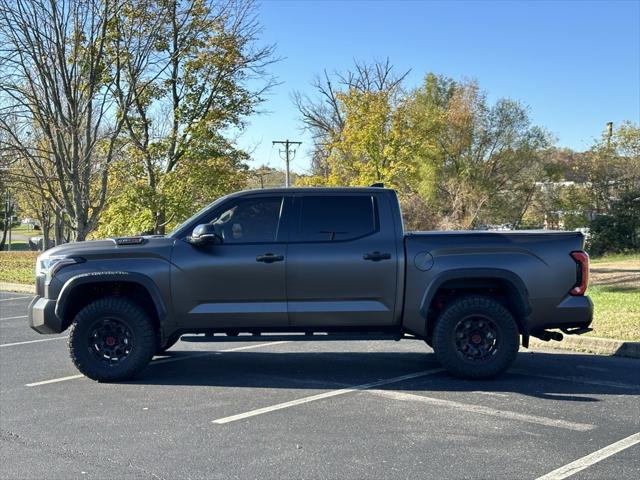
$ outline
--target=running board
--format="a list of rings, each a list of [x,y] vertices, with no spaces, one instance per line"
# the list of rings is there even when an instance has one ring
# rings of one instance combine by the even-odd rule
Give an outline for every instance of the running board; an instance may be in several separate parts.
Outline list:
[[[398,341],[402,339],[418,339],[420,338],[406,334],[404,335],[379,333],[367,334],[351,334],[347,333],[331,334],[324,333],[304,334],[275,334],[271,333],[259,334],[241,334],[234,336],[230,336],[223,333],[219,334],[191,335],[185,335],[181,336],[181,341],[192,342],[254,342],[277,341],[342,341],[361,340],[365,341],[378,340],[391,340]]]

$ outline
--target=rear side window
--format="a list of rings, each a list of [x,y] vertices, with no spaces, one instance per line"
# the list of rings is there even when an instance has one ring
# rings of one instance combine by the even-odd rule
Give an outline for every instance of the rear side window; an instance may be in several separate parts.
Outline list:
[[[377,231],[377,215],[375,205],[375,199],[371,196],[306,196],[301,198],[300,222],[297,241],[325,242],[351,240],[369,235]]]

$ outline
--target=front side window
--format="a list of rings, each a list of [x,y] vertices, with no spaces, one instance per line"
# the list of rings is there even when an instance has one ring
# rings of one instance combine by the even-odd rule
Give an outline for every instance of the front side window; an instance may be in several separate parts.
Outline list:
[[[343,196],[307,196],[301,197],[301,204],[298,241],[323,242],[351,240],[369,235],[377,231],[377,226],[375,206],[375,199],[371,196],[348,195]]]
[[[227,204],[218,211],[209,223],[213,224],[217,233],[222,237],[224,243],[274,243],[277,239],[283,197],[260,197],[234,201]]]

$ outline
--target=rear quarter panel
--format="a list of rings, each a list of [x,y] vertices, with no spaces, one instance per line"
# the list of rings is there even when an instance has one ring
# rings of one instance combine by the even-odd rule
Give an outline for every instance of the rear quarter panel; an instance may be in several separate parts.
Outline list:
[[[410,233],[405,237],[406,269],[405,303],[403,323],[405,329],[419,335],[426,335],[426,311],[430,299],[441,284],[451,278],[451,271],[459,271],[464,279],[465,272],[472,276],[474,270],[479,272],[492,270],[522,285],[530,311],[526,320],[530,330],[544,325],[547,314],[566,297],[576,281],[576,265],[569,252],[583,248],[583,235],[577,232],[436,232],[432,233]]]

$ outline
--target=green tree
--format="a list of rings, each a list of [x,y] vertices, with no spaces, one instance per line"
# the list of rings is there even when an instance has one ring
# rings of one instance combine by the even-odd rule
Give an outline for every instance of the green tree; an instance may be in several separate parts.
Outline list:
[[[640,251],[640,190],[630,190],[621,194],[620,198],[612,202],[609,214],[596,217],[590,224],[590,234],[588,244],[589,252],[595,256],[603,255],[607,253],[621,253],[635,251]]]
[[[72,229],[74,239],[83,240],[96,225],[107,198],[107,182],[110,165],[118,155],[119,137],[123,124],[122,112],[128,110],[132,99],[132,92],[128,84],[119,80],[123,78],[122,49],[126,47],[128,62],[144,64],[148,61],[148,49],[129,47],[146,42],[138,34],[135,22],[118,32],[118,42],[112,42],[111,24],[116,23],[129,0],[0,0],[0,134],[0,148],[29,165],[29,172],[47,192],[49,199],[64,216]],[[121,111],[117,112],[113,105],[117,100]],[[133,72],[129,72],[130,80],[135,79]]]
[[[406,93],[395,83],[393,89],[363,90],[351,87],[346,91],[320,90],[323,108],[301,110],[304,122],[314,131],[324,132],[323,143],[326,174],[311,176],[303,181],[308,184],[365,185],[377,181],[382,181],[398,190],[402,201],[408,208],[405,223],[412,228],[467,228],[485,223],[520,223],[534,195],[537,181],[543,173],[542,151],[549,143],[547,133],[531,124],[526,108],[513,100],[501,99],[491,106],[475,82],[456,82],[449,78],[428,74],[422,86]],[[332,129],[321,130],[319,125],[332,124]]]
[[[624,122],[612,132],[611,138],[604,134],[581,159],[577,167],[591,187],[593,203],[592,208],[595,214],[605,214],[611,209],[611,202],[619,198],[622,193],[640,188],[640,127],[630,122]]]
[[[265,75],[265,69],[273,60],[273,46],[260,47],[256,46],[259,29],[253,2],[246,0],[216,2],[209,0],[163,0],[159,2],[141,1],[119,21],[129,23],[132,17],[153,17],[159,4],[164,12],[162,34],[155,44],[153,61],[148,64],[133,87],[136,93],[132,108],[124,112],[128,157],[137,164],[128,168],[132,181],[130,187],[111,202],[119,214],[139,221],[138,228],[162,234],[168,226],[229,188],[234,188],[244,182],[242,161],[247,155],[237,150],[227,135],[228,131],[242,129],[245,116],[255,112],[264,92],[274,81]],[[130,63],[130,56],[122,56],[126,71],[136,70],[139,66]],[[109,215],[109,222],[125,224],[130,221],[124,218],[119,222]],[[198,190],[192,194],[182,195],[186,187]],[[197,189],[197,181],[205,182]]]

